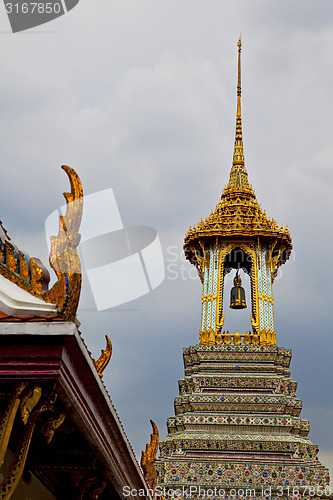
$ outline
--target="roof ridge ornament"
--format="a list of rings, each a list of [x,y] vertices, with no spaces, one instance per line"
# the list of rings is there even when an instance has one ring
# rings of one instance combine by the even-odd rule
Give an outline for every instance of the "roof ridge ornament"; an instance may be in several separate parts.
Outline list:
[[[71,187],[71,193],[64,193],[66,204],[66,215],[59,215],[59,229],[57,237],[51,235],[51,249],[49,259],[50,264],[59,279],[48,292],[43,297],[45,301],[57,304],[60,315],[65,321],[74,321],[76,316],[80,296],[82,279],[80,258],[77,250],[81,237],[79,230],[81,222],[83,210],[83,191],[81,181],[75,170],[67,166],[63,165],[61,168],[67,173]]]
[[[150,436],[150,443],[146,445],[146,450],[142,451],[141,460],[141,467],[144,473],[144,478],[148,487],[153,493],[154,498],[155,489],[157,484],[157,472],[155,468],[154,464],[156,460],[156,455],[158,451],[159,441],[159,434],[158,429],[154,421],[150,420],[153,430],[153,432]]]
[[[57,276],[58,281],[48,290],[49,272],[37,258],[30,258],[28,254],[21,251],[11,241],[1,223],[0,230],[0,280],[2,284],[0,296],[0,320],[5,320],[9,317],[15,317],[23,319],[27,317],[39,317],[39,319],[74,321],[76,316],[80,296],[82,279],[80,259],[77,249],[81,236],[79,232],[83,209],[83,194],[82,185],[79,177],[73,169],[67,166],[61,168],[67,173],[71,187],[71,193],[63,193],[66,200],[66,214],[59,217],[59,230],[57,236],[51,236],[50,264]],[[26,292],[33,296],[30,299]],[[19,289],[11,285],[16,284]]]
[[[102,376],[103,372],[109,363],[110,360],[112,355],[112,344],[110,338],[106,335],[105,334],[106,342],[106,348],[101,350],[101,354],[99,358],[97,360],[93,359],[94,364],[99,376],[102,378]]]

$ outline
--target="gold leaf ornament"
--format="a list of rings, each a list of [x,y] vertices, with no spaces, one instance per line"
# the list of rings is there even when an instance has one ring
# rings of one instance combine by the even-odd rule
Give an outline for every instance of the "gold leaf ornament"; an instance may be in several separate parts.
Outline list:
[[[147,484],[149,488],[155,492],[156,485],[157,481],[157,473],[153,463],[156,461],[156,455],[158,450],[159,440],[159,433],[156,424],[151,420],[150,420],[153,430],[153,432],[150,437],[151,437],[150,443],[146,445],[146,450],[142,452],[141,461],[141,466],[144,473],[144,477]]]
[[[44,294],[43,299],[57,305],[60,315],[65,321],[74,321],[79,301],[82,281],[80,260],[77,247],[79,245],[81,236],[79,232],[83,210],[83,191],[80,179],[76,172],[71,168],[67,166],[62,166],[62,169],[67,173],[71,187],[71,193],[63,193],[66,200],[66,214],[59,216],[59,230],[57,236],[51,236],[51,248],[49,260],[50,264],[59,279],[50,290]]]
[[[105,334],[106,342],[106,348],[102,350],[101,351],[101,356],[96,360],[93,359],[94,364],[98,373],[101,378],[102,374],[109,362],[111,358],[112,354],[112,344],[110,338],[106,335]]]

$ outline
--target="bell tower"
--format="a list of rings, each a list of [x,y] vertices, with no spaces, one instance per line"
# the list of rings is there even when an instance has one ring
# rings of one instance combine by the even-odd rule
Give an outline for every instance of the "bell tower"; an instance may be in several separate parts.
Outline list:
[[[248,180],[244,157],[241,110],[241,39],[238,43],[238,73],[236,129],[233,161],[228,182],[223,191],[220,200],[208,218],[202,220],[195,226],[190,228],[185,237],[184,251],[187,259],[195,265],[203,285],[202,302],[202,314],[199,344],[218,344],[223,342],[224,311],[225,305],[224,295],[225,277],[233,269],[241,269],[250,276],[251,288],[251,303],[252,343],[263,345],[276,345],[276,336],[273,307],[274,300],[272,286],[279,268],[289,257],[292,248],[291,239],[288,228],[279,227],[274,219],[267,217],[257,200],[253,189]]]
[[[297,383],[291,379],[290,364],[293,352],[277,345],[274,322],[272,286],[279,268],[288,258],[292,248],[290,235],[287,228],[279,227],[275,221],[267,216],[258,203],[253,189],[249,182],[244,160],[241,112],[241,40],[238,44],[238,72],[236,134],[233,160],[229,180],[215,209],[208,218],[189,230],[185,237],[184,249],[186,256],[196,267],[202,283],[202,311],[199,344],[183,349],[184,377],[179,380],[179,394],[174,401],[175,415],[167,419],[168,436],[160,443],[160,456],[155,462],[157,483],[164,498],[177,498],[183,500],[199,500],[204,498],[245,500],[251,497],[261,500],[282,498],[286,500],[304,499],[309,500],[330,498],[329,472],[318,460],[318,447],[308,439],[310,421],[300,417],[303,402],[296,395]],[[235,309],[246,308],[246,300],[239,273],[240,269],[250,276],[251,297],[247,305],[251,310],[252,331],[229,333],[224,324],[224,314],[227,299],[225,291],[226,276],[234,268],[236,274],[230,298],[230,306]]]

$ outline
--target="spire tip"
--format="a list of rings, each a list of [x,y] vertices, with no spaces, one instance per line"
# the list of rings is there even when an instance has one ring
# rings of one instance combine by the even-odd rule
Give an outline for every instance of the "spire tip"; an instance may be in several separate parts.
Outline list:
[[[243,146],[242,130],[241,109],[241,48],[242,44],[240,35],[237,45],[238,47],[238,71],[237,94],[237,104],[236,127],[235,146],[234,151],[233,164],[233,168],[245,168]]]

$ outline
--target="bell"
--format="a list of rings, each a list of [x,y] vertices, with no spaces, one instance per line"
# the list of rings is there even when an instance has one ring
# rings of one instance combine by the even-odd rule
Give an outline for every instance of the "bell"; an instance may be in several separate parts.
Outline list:
[[[234,279],[234,286],[231,290],[230,295],[230,308],[235,309],[241,309],[246,308],[245,291],[243,287],[241,286],[242,282],[237,269],[236,275]]]

